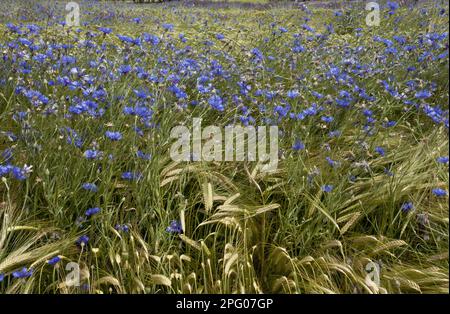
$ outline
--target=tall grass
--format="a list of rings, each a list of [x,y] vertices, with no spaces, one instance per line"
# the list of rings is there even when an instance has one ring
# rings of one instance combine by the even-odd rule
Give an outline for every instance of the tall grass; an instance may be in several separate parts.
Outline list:
[[[291,8],[278,8],[266,11],[188,8],[175,4],[146,7],[120,3],[82,2],[81,31],[57,24],[65,15],[63,7],[39,1],[35,5],[12,7],[12,3],[3,2],[0,44],[5,57],[0,65],[0,151],[13,148],[12,161],[0,156],[0,164],[33,165],[33,171],[22,181],[5,174],[0,185],[0,259],[0,293],[448,293],[448,197],[436,197],[431,190],[441,188],[448,191],[448,165],[436,159],[448,155],[448,56],[432,59],[448,49],[448,9],[432,2],[417,8],[400,7],[393,15],[383,8],[380,27],[368,28],[364,22],[366,11],[356,5],[336,16],[332,10],[311,8],[312,12]],[[242,121],[245,105],[257,124],[277,124],[281,132],[279,165],[276,173],[262,173],[257,162],[174,162],[169,157],[171,128],[182,123],[190,126],[194,117],[203,117],[203,124],[226,125]],[[57,82],[58,76],[81,83],[85,89],[102,87],[107,95],[97,103],[105,110],[103,116],[70,113],[70,105],[89,98],[80,87],[46,84],[51,80]],[[222,113],[210,107],[207,101],[213,90],[204,95],[197,90],[198,75],[213,73],[212,62],[220,63],[226,75],[214,75],[210,81],[227,106]],[[26,37],[47,48],[51,44],[72,44],[70,48],[54,48],[54,56],[41,63],[32,58],[38,53],[18,42],[18,48],[6,45]],[[282,118],[274,111],[277,105],[290,106],[289,112],[297,114],[316,104],[324,109],[303,119]],[[142,103],[154,112],[147,126],[139,117],[122,114],[125,107]],[[138,37],[146,33],[156,34],[161,42],[154,45],[143,40],[141,46],[123,43],[116,34]],[[6,22],[41,25],[39,34],[18,35],[7,28]],[[65,267],[70,261],[80,264],[81,286],[68,286],[65,279],[69,272]],[[17,89],[38,90],[50,99],[50,104],[34,106],[31,99]],[[343,89],[355,94],[348,109],[334,103]],[[380,266],[380,285],[367,279],[370,261]],[[443,108],[441,121],[432,121],[424,103]],[[103,159],[87,160],[83,154],[91,148],[103,151]],[[373,39],[375,35],[392,41],[398,53],[386,53],[386,44]],[[372,101],[358,96],[352,89],[357,85],[376,98]],[[173,219],[183,226],[183,234],[166,232]],[[336,66],[352,80],[336,79],[329,73]],[[446,34],[445,39],[427,44],[425,34]],[[124,171],[140,172],[141,178],[129,181],[121,178]],[[87,208],[100,207],[101,212],[80,222]],[[185,91],[188,99],[178,98],[169,88],[174,84]],[[105,136],[106,131],[120,131],[123,139],[113,142]],[[415,99],[416,91],[430,89],[433,95],[425,100]],[[34,270],[28,278],[15,278],[14,272],[23,268]],[[136,66],[163,79],[139,78]],[[200,67],[188,70],[181,61],[194,58]],[[75,56],[76,63],[65,66],[60,64],[63,55]],[[395,97],[381,84],[383,80],[405,97]],[[70,73],[72,67],[94,79],[91,86],[83,80],[89,77]],[[73,145],[76,138],[64,128],[74,129],[82,140],[80,147]],[[83,190],[82,183],[96,183],[97,193]],[[252,92],[242,94],[238,83],[245,80]],[[368,126],[364,109],[371,109],[375,121]],[[253,47],[265,54],[262,62],[255,62]],[[117,70],[126,63],[134,70],[121,76]],[[274,97],[252,95],[257,90],[273,91]],[[139,101],[134,90],[146,90],[148,97]],[[75,244],[82,234],[90,237],[86,245]],[[31,65],[32,73],[24,74],[22,60]],[[138,149],[152,156],[148,161],[137,156]],[[97,27],[112,27],[112,34],[102,34]],[[288,90],[299,90],[296,98],[285,97]],[[57,255],[62,259],[54,266],[47,262]],[[396,43],[393,36],[404,36],[406,44]],[[297,140],[301,140],[305,149],[292,149]],[[405,53],[404,45],[417,45],[417,49]],[[164,30],[163,23],[173,23],[173,31]],[[304,52],[292,52],[297,44],[303,45]],[[418,85],[412,90],[406,83],[412,79]],[[334,186],[330,193],[321,189],[325,184]],[[420,62],[419,58],[428,51],[433,55]],[[408,201],[414,206],[408,211],[401,208]],[[333,116],[333,122],[323,122],[322,116]],[[326,156],[337,162],[337,167],[330,166]],[[316,29],[313,33],[304,28],[304,23]],[[341,136],[329,136],[330,132],[339,130]],[[25,118],[17,118],[18,112],[27,112]],[[376,147],[383,147],[386,153],[380,154]],[[318,99],[312,91],[325,95]],[[181,32],[188,42],[178,39]],[[326,30],[331,22],[335,31]]]

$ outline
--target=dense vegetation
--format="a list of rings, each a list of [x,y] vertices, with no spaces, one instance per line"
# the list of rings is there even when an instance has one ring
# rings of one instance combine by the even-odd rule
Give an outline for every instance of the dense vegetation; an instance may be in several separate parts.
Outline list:
[[[365,4],[348,5],[339,9],[279,7],[268,10],[253,9],[185,7],[180,3],[138,5],[121,2],[80,1],[80,27],[66,26],[64,2],[36,1],[20,5],[13,1],[2,1],[0,15],[0,178],[0,293],[448,293],[448,102],[449,94],[448,59],[448,5],[430,1],[414,8],[392,2],[381,4],[380,26],[367,26]],[[190,127],[194,117],[202,117],[204,125],[277,125],[280,132],[278,169],[272,173],[262,173],[258,162],[173,162],[169,155],[171,128],[182,123]],[[68,262],[80,265],[80,286],[67,285]],[[366,279],[369,265],[380,267],[380,285]]]

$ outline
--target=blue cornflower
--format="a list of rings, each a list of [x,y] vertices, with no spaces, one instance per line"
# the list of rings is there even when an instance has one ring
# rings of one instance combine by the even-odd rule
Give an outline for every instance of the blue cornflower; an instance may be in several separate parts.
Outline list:
[[[428,90],[421,90],[423,91],[419,91],[415,94],[415,98],[420,99],[425,99],[430,97],[431,96],[431,92]]]
[[[89,241],[89,237],[87,235],[83,235],[79,237],[76,242],[77,245],[82,246],[87,245],[88,241]]]
[[[26,167],[22,168],[14,166],[13,168],[12,166],[11,173],[13,174],[14,178],[20,181],[27,179],[27,175],[30,171],[28,167],[24,166]]]
[[[332,185],[324,185],[321,187],[322,191],[329,193],[330,192],[334,189],[334,186]]]
[[[129,229],[128,225],[124,224],[120,225],[122,224],[116,224],[115,229],[118,231],[128,232],[129,230]]]
[[[263,53],[257,48],[253,48],[251,51],[252,55],[254,56],[254,60],[258,62],[262,60],[264,57]]]
[[[300,93],[298,90],[289,90],[287,93],[287,97],[292,99],[297,97],[301,94]]]
[[[338,167],[339,166],[339,162],[331,159],[330,157],[326,157],[326,160],[330,166],[334,167]]]
[[[143,175],[141,173],[135,172],[123,172],[121,177],[125,180],[137,180],[142,179]]]
[[[224,111],[223,101],[221,97],[217,95],[214,95],[209,98],[208,102],[211,107],[219,111]]]
[[[123,42],[129,43],[133,43],[135,42],[133,38],[125,35],[117,35],[118,38]]]
[[[20,270],[16,271],[15,270],[12,274],[14,278],[26,278],[31,276],[33,272],[33,270],[31,269],[27,270],[25,267]]]
[[[0,273],[0,281],[1,283],[4,279],[5,275],[2,273]]]
[[[6,176],[7,174],[8,176],[11,171],[12,169],[12,166],[9,165],[5,166],[0,165],[0,177]]]
[[[53,266],[57,264],[61,259],[59,256],[57,256],[52,258],[47,262],[48,264]]]
[[[112,32],[112,29],[110,28],[103,27],[99,27],[99,30],[105,34],[108,34]]]
[[[394,126],[396,125],[396,121],[388,121],[383,124],[383,125],[385,128],[389,128]]]
[[[139,150],[138,150],[136,154],[138,158],[140,158],[146,160],[150,160],[151,158],[151,154],[147,154]]]
[[[336,130],[334,131],[330,131],[328,135],[331,138],[339,137],[342,133],[340,130]]]
[[[82,186],[83,189],[89,191],[93,192],[97,192],[98,191],[98,187],[93,183],[84,183]]]
[[[166,229],[167,232],[172,233],[181,233],[183,232],[182,228],[181,223],[175,220],[172,220],[170,223],[170,224]]]
[[[436,159],[438,163],[448,164],[449,162],[449,157],[447,156],[441,156],[443,157],[439,157]]]
[[[300,140],[297,139],[292,147],[292,149],[296,151],[303,150],[305,147],[304,143]]]
[[[331,116],[323,116],[322,115],[321,120],[326,123],[330,123],[335,119]]]
[[[163,24],[162,25],[163,29],[167,31],[172,31],[174,27],[174,25],[173,24],[165,23]]]
[[[113,141],[118,141],[122,139],[122,134],[120,132],[106,131],[105,134],[106,137]]]
[[[86,209],[85,216],[91,216],[96,214],[100,212],[102,210],[98,207],[93,207],[95,208],[89,208],[87,211]]]
[[[385,152],[384,148],[383,148],[379,146],[378,146],[376,147],[375,148],[375,153],[376,151],[379,155],[384,156],[385,156]]]
[[[5,166],[0,165],[0,177],[3,177],[7,175],[11,172],[12,166],[9,165]]]
[[[88,159],[98,159],[102,154],[102,152],[101,151],[93,150],[86,150],[84,153],[84,157]]]
[[[121,65],[118,70],[121,75],[124,75],[130,72],[131,72],[132,69],[130,65],[124,65],[126,64],[122,65]]]
[[[412,210],[413,208],[414,210],[414,206],[412,202],[406,202],[402,204],[401,209],[402,211],[406,213]]]
[[[447,196],[447,191],[443,190],[445,189],[438,188],[434,188],[436,189],[432,189],[432,193],[436,196],[439,197],[443,197]]]
[[[216,35],[216,39],[221,40],[223,40],[225,37],[223,34],[219,33],[217,34]]]
[[[386,168],[383,169],[384,173],[390,177],[394,176],[394,173],[390,170]]]

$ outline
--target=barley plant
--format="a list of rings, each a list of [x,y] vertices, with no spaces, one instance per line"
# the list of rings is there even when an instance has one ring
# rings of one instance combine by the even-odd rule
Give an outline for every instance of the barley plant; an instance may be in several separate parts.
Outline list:
[[[365,2],[217,1],[163,1],[159,3],[80,0],[66,9],[67,1],[0,1],[0,293],[319,293],[448,293],[448,241],[449,221],[448,190],[449,10],[447,1],[378,2],[380,11],[367,11]],[[202,125],[278,126],[278,164],[275,171],[263,172],[261,161],[196,161],[174,161],[168,153],[175,140],[170,131],[181,124],[191,129],[193,118],[202,118]],[[379,25],[367,25],[367,14],[379,14]]]

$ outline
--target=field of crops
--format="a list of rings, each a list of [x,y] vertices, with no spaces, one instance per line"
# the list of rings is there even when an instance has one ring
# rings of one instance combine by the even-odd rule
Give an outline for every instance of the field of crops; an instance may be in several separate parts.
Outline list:
[[[73,25],[75,9],[66,10],[64,1],[0,1],[0,293],[404,293],[448,293],[449,189],[449,74],[448,1],[421,1],[417,6],[380,1],[379,26],[367,23],[366,3],[347,3],[332,9],[311,3],[259,6],[256,0],[246,4],[184,5],[182,0],[156,4],[135,4],[131,2],[79,0],[79,26]],[[173,159],[174,128],[184,126],[189,139],[195,119],[201,119],[202,127],[213,126],[220,130],[232,125],[248,129],[264,126],[276,130],[276,166],[265,172],[267,160],[206,158],[212,150],[219,158],[224,151],[211,145],[210,134],[203,133],[199,140],[204,150],[188,147],[186,161]],[[250,148],[252,136],[239,139]],[[214,144],[224,140],[214,137]]]

